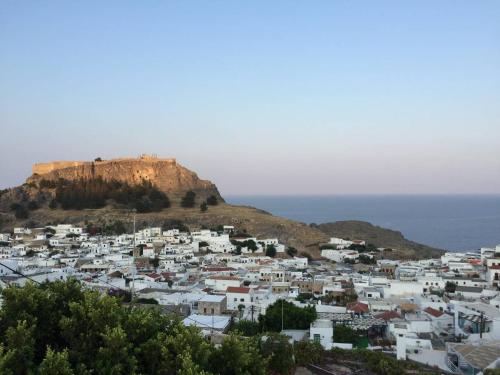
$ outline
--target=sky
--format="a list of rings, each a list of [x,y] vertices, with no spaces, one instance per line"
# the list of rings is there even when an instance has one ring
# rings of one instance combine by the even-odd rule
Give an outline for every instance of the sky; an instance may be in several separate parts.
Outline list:
[[[32,163],[56,160],[87,160],[153,153],[173,158],[216,184],[223,195],[252,194],[481,194],[500,193],[500,1],[346,1],[79,1],[29,1],[5,0],[0,2],[0,188],[18,185],[31,173]]]

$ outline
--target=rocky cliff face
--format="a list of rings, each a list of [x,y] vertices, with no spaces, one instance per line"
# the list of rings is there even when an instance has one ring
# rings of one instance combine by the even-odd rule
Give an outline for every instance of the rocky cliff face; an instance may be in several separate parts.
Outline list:
[[[213,194],[221,201],[223,200],[216,186],[209,181],[200,179],[195,173],[178,164],[175,159],[164,159],[148,156],[142,156],[138,158],[127,158],[88,162],[68,161],[35,164],[32,169],[34,174],[27,179],[27,183],[36,183],[42,180],[48,180],[55,181],[61,178],[67,180],[88,179],[100,177],[106,180],[114,179],[132,184],[137,184],[145,180],[149,181],[163,191],[171,198],[178,199],[190,190],[194,191],[200,199],[204,199]]]

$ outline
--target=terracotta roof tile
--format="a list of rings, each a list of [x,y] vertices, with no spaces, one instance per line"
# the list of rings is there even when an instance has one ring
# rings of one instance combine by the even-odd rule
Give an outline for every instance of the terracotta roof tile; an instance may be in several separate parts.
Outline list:
[[[443,315],[444,313],[431,307],[428,307],[422,311],[426,312],[428,314],[433,316],[437,318]]]

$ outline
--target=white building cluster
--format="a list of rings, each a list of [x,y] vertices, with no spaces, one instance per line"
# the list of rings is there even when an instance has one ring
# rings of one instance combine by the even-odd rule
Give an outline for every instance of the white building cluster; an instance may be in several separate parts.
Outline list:
[[[15,228],[13,232],[0,234],[0,283],[4,286],[11,284],[23,285],[30,279],[36,282],[52,281],[75,277],[90,287],[113,293],[132,293],[141,301],[154,301],[169,311],[181,315],[185,324],[196,325],[207,334],[227,331],[231,320],[255,320],[272,304],[281,299],[287,300],[299,306],[314,305],[318,316],[307,330],[283,331],[292,338],[316,341],[328,349],[333,347],[350,348],[361,345],[377,350],[392,351],[399,359],[411,359],[458,374],[478,373],[486,368],[497,368],[500,363],[491,357],[496,353],[500,358],[500,246],[470,253],[444,253],[441,258],[415,261],[385,260],[364,242],[333,238],[321,250],[322,260],[310,262],[307,257],[286,255],[285,245],[274,239],[236,235],[234,226],[225,226],[219,231],[205,229],[189,232],[158,227],[143,228],[134,234],[97,235],[73,225],[62,224],[41,228]],[[340,325],[347,326],[366,339],[364,343],[335,341],[336,331]],[[474,359],[466,353],[476,352]]]

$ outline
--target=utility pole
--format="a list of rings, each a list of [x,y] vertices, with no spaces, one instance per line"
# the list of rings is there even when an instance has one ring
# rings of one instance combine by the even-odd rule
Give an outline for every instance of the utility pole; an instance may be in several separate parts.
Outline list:
[[[135,259],[136,239],[136,211],[134,208],[133,213],[133,241],[132,262],[132,274],[131,295],[131,302],[132,302],[135,290]]]
[[[481,312],[480,319],[480,339],[482,339],[483,331],[484,318],[484,314],[485,313]]]
[[[212,319],[211,330],[210,341],[213,342],[213,338],[214,322],[214,313],[212,308]]]
[[[283,332],[284,326],[284,316],[283,301],[283,297],[281,300],[281,316],[282,320],[281,325],[281,332]]]
[[[251,308],[251,321],[254,322],[254,311],[255,307],[252,303]]]

